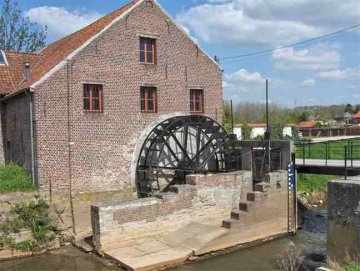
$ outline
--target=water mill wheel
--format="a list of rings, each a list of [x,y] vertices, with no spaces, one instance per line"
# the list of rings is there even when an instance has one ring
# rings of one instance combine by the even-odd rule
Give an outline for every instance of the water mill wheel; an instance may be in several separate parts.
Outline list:
[[[141,150],[137,165],[137,174],[136,178],[139,197],[148,197],[163,192],[167,192],[172,185],[179,184],[184,184],[186,175],[194,173],[215,173],[235,170],[234,161],[238,164],[238,160],[235,153],[229,146],[231,145],[229,136],[223,127],[214,120],[208,117],[200,115],[188,115],[184,116],[178,116],[170,118],[157,125],[149,134],[144,143]]]

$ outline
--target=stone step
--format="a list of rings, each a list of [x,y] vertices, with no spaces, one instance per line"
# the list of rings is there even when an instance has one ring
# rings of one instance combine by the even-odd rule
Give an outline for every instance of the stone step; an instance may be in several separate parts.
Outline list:
[[[264,197],[264,193],[263,192],[255,191],[256,192],[251,192],[247,193],[247,201],[253,202],[258,201],[259,201]]]
[[[191,192],[197,190],[195,189],[197,188],[192,185],[188,184],[185,184],[181,185],[174,185],[169,188],[169,191],[176,194],[179,194]]]
[[[248,213],[240,210],[236,210],[238,211],[232,211],[231,214],[231,219],[239,220],[247,214]]]
[[[227,220],[223,220],[222,223],[222,227],[229,229],[231,229],[235,224],[237,220],[233,219],[225,219]]]
[[[247,212],[252,208],[253,208],[252,204],[253,206],[252,202],[240,202],[239,205],[239,209],[242,211]]]
[[[265,182],[263,182],[255,184],[255,186],[254,190],[260,192],[268,192],[270,189],[271,188],[270,184]]]

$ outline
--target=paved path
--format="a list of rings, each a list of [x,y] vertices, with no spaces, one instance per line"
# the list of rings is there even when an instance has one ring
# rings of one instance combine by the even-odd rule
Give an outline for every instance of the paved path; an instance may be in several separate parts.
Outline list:
[[[301,159],[296,159],[296,165],[299,166],[304,166],[302,165],[309,166],[319,166],[319,167],[323,166],[344,168],[345,167],[345,163],[344,160],[329,160],[328,158],[327,163],[325,159],[305,159],[305,163],[304,164],[304,160],[300,158]],[[347,166],[349,167],[353,166],[354,167],[360,167],[360,160],[354,160],[352,165],[351,160],[348,160],[347,162]]]

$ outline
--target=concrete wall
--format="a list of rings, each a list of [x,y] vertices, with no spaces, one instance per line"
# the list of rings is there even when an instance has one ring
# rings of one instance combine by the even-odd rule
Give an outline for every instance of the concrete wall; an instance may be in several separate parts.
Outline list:
[[[342,180],[337,180],[328,182],[328,226],[327,235],[328,257],[332,260],[342,263],[348,262],[352,258],[359,259],[360,253],[360,177],[356,177],[351,180],[346,181]]]
[[[177,112],[190,113],[189,101],[191,88],[204,88],[205,114],[221,122],[222,115],[222,70],[200,50],[198,46],[182,31],[151,1],[145,1],[123,20],[116,23],[79,53],[62,68],[34,89],[37,145],[38,179],[41,189],[46,191],[51,186],[55,193],[67,193],[71,180],[73,192],[115,191],[135,186],[131,165],[135,147],[143,130],[161,115]],[[83,113],[83,83],[94,83],[103,85],[104,113]],[[155,37],[157,41],[157,63],[153,65],[140,64],[139,53],[139,44],[141,35]],[[140,113],[140,86],[153,86],[157,88],[158,106],[158,113]]]
[[[187,184],[172,187],[172,192],[163,194],[161,198],[146,198],[133,201],[123,202],[116,202],[109,204],[96,204],[92,206],[92,221],[94,241],[98,249],[102,246],[107,246],[111,243],[121,240],[121,243],[146,236],[150,236],[170,231],[174,231],[180,227],[192,222],[206,219],[211,221],[214,217],[218,217],[216,221],[221,226],[221,220],[229,216],[231,211],[239,208],[240,195],[252,189],[252,175],[250,171],[240,171],[235,173],[231,173],[210,175],[191,175],[187,176]]]
[[[293,230],[288,228],[288,216],[295,211],[289,209],[287,175],[286,171],[273,172],[269,174],[266,182],[262,184],[263,192],[253,192],[252,172],[248,171],[240,171],[231,173],[207,175],[188,175],[185,184],[172,187],[169,193],[163,193],[159,198],[145,198],[132,201],[116,202],[109,204],[93,204],[91,211],[94,243],[98,250],[116,247],[120,245],[130,244],[138,240],[152,237],[175,231],[193,222],[202,223],[228,229],[228,234],[207,245],[206,251],[212,251],[277,235],[286,233]],[[234,213],[238,214],[241,203],[248,206],[248,211],[240,211],[240,219],[229,219]]]

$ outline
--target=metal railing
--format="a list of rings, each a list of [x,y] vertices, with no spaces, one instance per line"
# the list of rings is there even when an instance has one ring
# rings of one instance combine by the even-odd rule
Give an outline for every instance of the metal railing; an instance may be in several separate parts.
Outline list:
[[[324,161],[324,164],[320,165],[325,167],[332,166],[337,166],[344,167],[345,171],[345,177],[347,177],[347,173],[348,169],[353,168],[360,168],[360,139],[352,139],[350,140],[329,141],[321,142],[299,142],[295,143],[295,151],[297,159],[301,159],[303,165],[307,165],[311,163],[311,161],[318,160]]]

